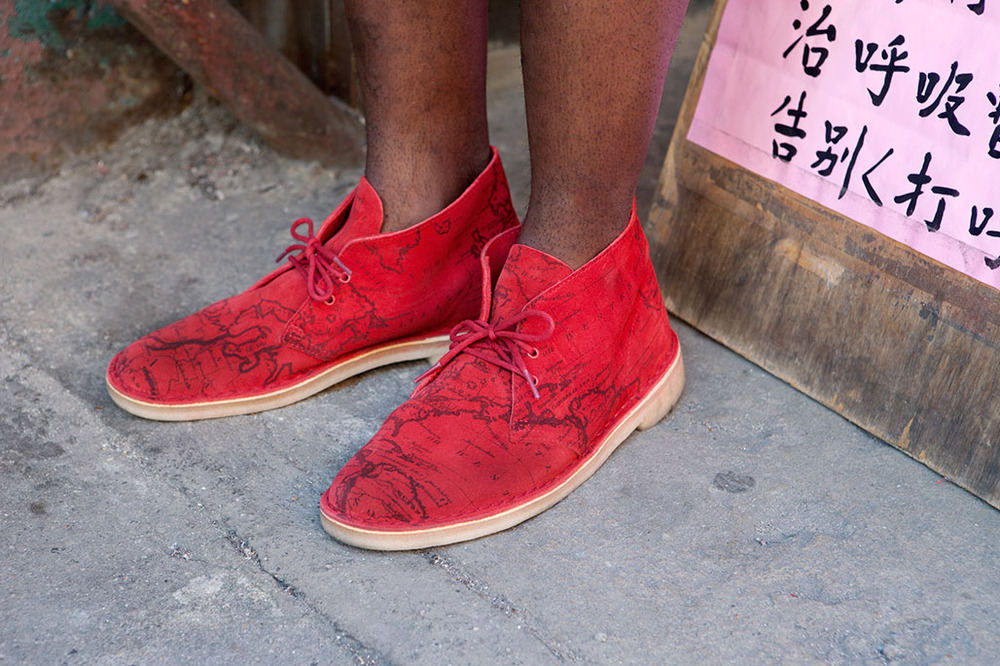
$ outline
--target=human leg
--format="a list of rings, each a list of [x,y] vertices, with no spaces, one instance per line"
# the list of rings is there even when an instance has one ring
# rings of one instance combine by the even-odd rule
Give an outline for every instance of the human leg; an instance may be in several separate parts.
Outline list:
[[[255,412],[290,404],[367,369],[394,362],[438,356],[448,347],[448,330],[461,320],[478,314],[481,294],[479,252],[490,237],[517,225],[499,158],[489,149],[485,126],[485,0],[404,1],[388,3],[354,0],[348,2],[359,49],[359,67],[368,106],[369,174],[317,230],[310,220],[299,220],[291,230],[297,242],[278,258],[284,264],[251,288],[139,339],[113,358],[106,373],[109,392],[117,404],[135,415],[164,420],[189,420]]]
[[[431,216],[456,199],[490,161],[485,94],[487,19],[487,0],[392,0],[346,0],[345,5],[355,51],[366,120],[367,146],[366,177],[382,197],[385,208],[384,231],[396,231]]]
[[[523,0],[521,26],[522,53],[531,164],[531,194],[520,242],[555,256],[576,268],[596,255],[620,233],[629,219],[636,185],[652,134],[667,69],[688,0],[658,0],[638,3],[631,0],[589,0],[568,4],[560,0]]]
[[[635,184],[651,131],[664,73],[680,16],[659,16],[624,2],[555,3],[550,0],[524,0],[526,96],[532,157],[532,189],[527,228],[508,254],[503,246],[495,253],[504,263],[492,290],[487,291],[480,319],[464,322],[453,331],[451,349],[421,380],[410,399],[391,414],[376,436],[345,465],[321,500],[322,525],[332,536],[355,545],[386,550],[430,547],[482,536],[508,528],[547,509],[588,479],[633,430],[651,427],[670,410],[682,391],[684,375],[677,336],[670,327],[633,202]],[[492,283],[496,261],[484,262],[484,284]],[[621,54],[633,45],[640,53]]]

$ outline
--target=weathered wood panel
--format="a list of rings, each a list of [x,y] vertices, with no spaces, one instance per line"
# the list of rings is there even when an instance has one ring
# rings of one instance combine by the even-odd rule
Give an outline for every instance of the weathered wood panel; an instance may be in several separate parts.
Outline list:
[[[699,57],[664,166],[650,218],[649,233],[652,253],[668,304],[679,317],[992,504],[1000,508],[1000,382],[1000,311],[997,291],[693,144],[685,140],[726,2],[719,0]]]
[[[323,92],[353,104],[356,99],[356,92],[353,87],[353,62],[349,31],[344,13],[343,0],[240,0],[236,5],[253,26],[262,33],[269,44],[276,48],[311,79]]]
[[[326,97],[291,63],[266,42],[262,35],[225,0],[201,0],[187,3],[170,0],[109,0],[114,7],[196,81],[221,100],[243,121],[277,149],[294,157],[319,160],[328,164],[357,164],[364,154],[363,135],[358,118],[346,106]]]

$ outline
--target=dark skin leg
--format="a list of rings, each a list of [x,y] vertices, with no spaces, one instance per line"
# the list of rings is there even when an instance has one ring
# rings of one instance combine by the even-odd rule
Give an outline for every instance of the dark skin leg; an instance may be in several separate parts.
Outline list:
[[[638,178],[652,135],[667,69],[688,0],[521,0],[521,40],[532,177],[529,205],[520,242],[562,259],[575,269],[595,256],[619,234],[628,221]]]
[[[357,61],[365,113],[368,150],[365,175],[382,198],[385,210],[384,231],[396,231],[428,218],[455,200],[490,161],[485,92],[487,22],[487,0],[347,0],[345,4]]]
[[[606,247],[627,223],[637,181],[653,129],[666,71],[688,0],[573,0],[523,0],[521,11],[526,106],[532,162],[532,189],[521,242],[556,256],[576,269]],[[383,199],[386,212],[384,231],[395,231],[427,218],[452,202],[486,165],[489,156],[485,104],[486,1],[482,0],[396,0],[389,2],[346,0],[365,104],[368,141],[366,175]]]

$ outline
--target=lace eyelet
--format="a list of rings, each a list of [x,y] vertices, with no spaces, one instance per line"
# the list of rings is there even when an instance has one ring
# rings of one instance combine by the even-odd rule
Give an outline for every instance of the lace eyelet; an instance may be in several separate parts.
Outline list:
[[[533,383],[536,387],[539,385],[539,381],[536,375],[531,375],[531,378]]]
[[[347,274],[340,277],[339,276],[339,281],[342,283],[346,283],[350,282],[351,278],[351,274]]]
[[[326,306],[331,306],[335,303],[336,299],[335,295],[330,295],[325,301]]]
[[[531,348],[526,354],[528,357],[533,359],[538,358],[540,351],[536,348]]]

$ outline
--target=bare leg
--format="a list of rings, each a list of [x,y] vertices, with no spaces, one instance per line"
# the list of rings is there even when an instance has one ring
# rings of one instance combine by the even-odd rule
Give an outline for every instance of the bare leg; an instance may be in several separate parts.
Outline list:
[[[556,256],[576,268],[595,256],[621,232],[628,220],[639,174],[651,139],[666,72],[687,5],[687,0],[578,0],[522,0],[521,38],[532,178],[529,205],[520,242]]]
[[[365,175],[382,198],[385,209],[384,231],[396,231],[433,215],[455,200],[490,161],[485,95],[487,0],[346,0],[346,9],[357,59],[362,95],[365,108],[368,152]]]

